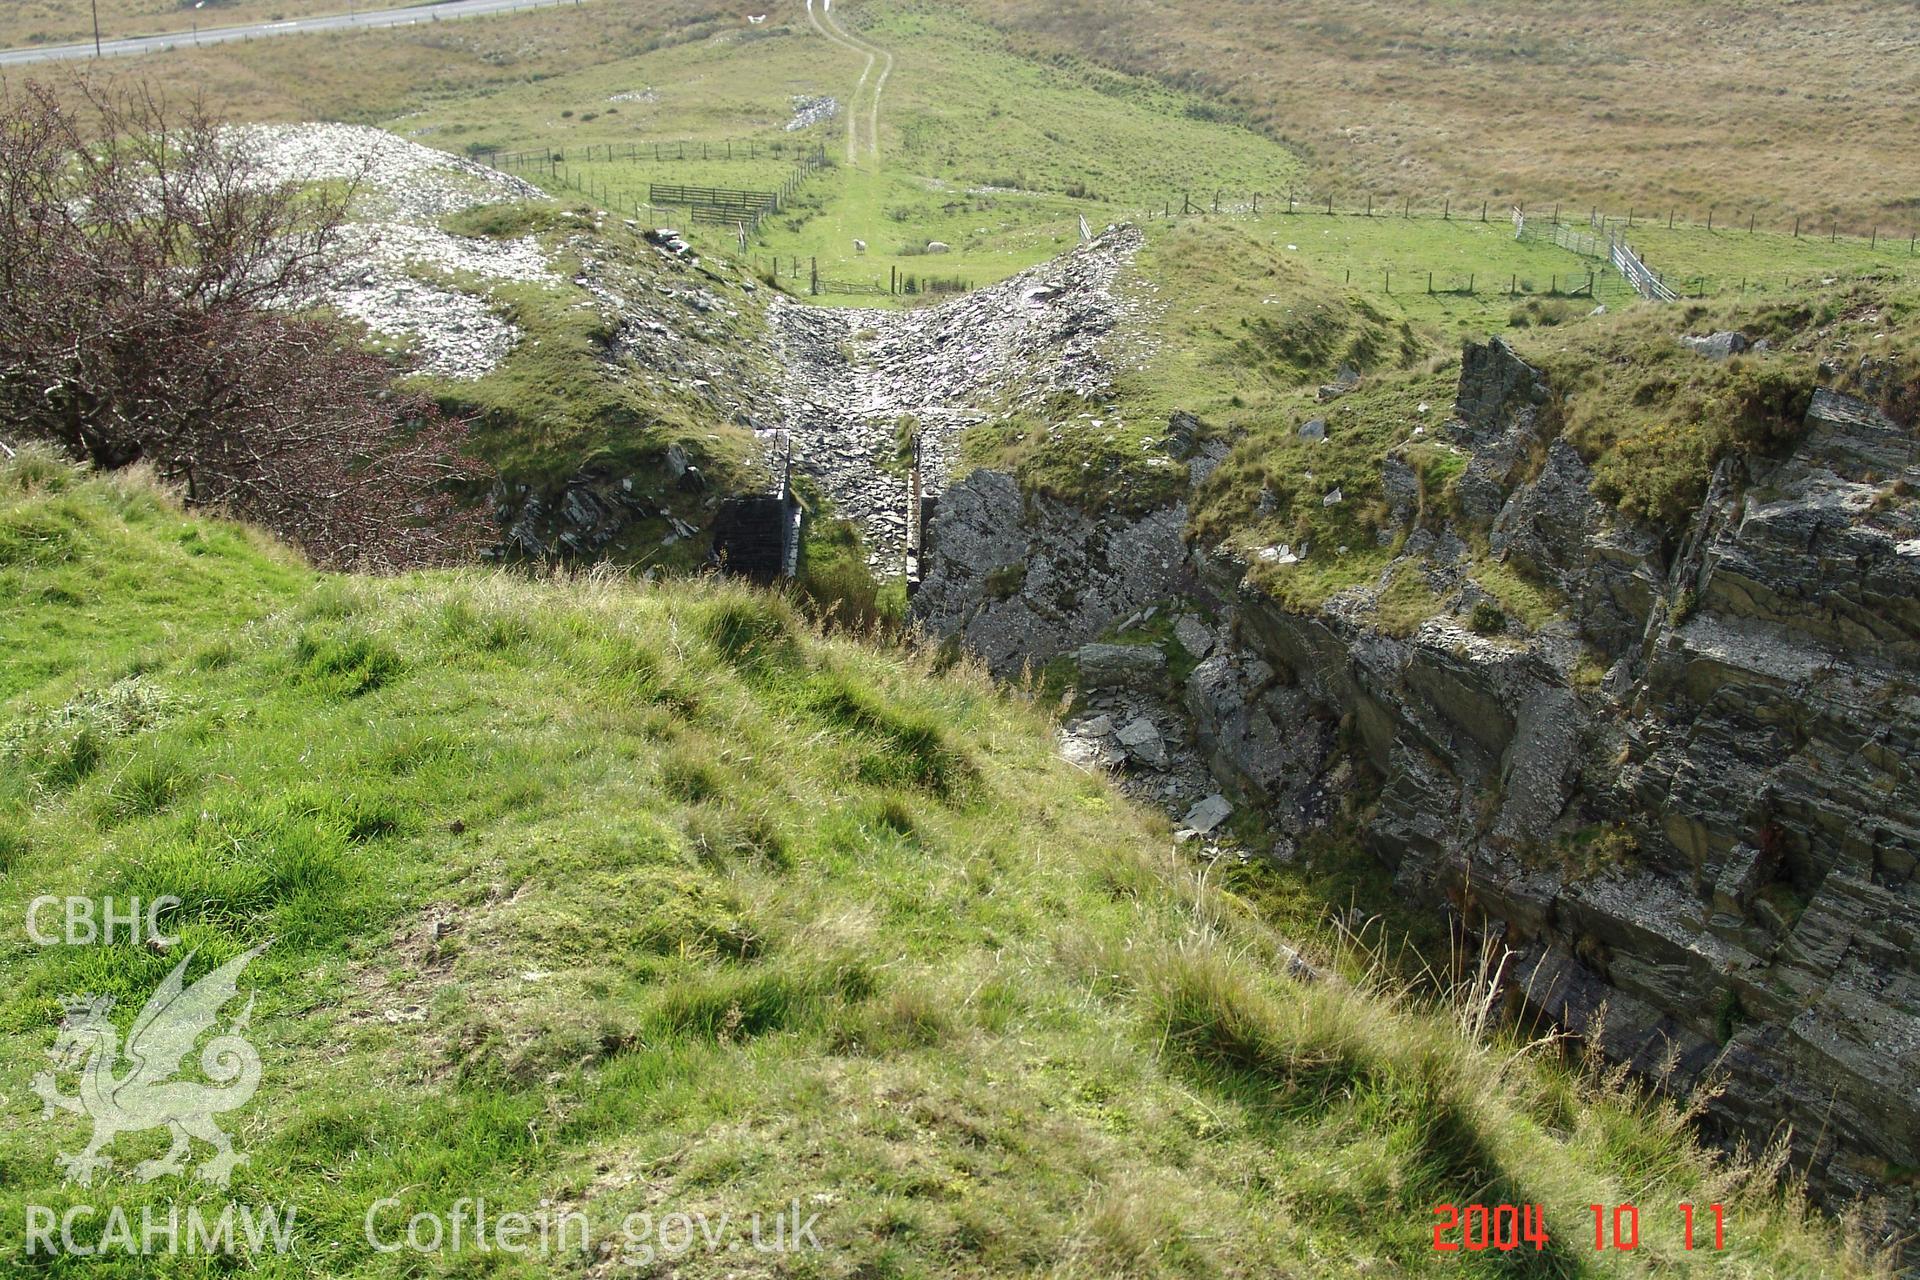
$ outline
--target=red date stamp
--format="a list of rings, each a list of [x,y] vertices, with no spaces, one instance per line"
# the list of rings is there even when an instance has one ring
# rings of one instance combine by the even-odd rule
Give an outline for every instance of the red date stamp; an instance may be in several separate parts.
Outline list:
[[[1543,1252],[1551,1242],[1543,1205],[1440,1204],[1434,1207],[1433,1249],[1438,1252],[1511,1251],[1528,1248]],[[1593,1225],[1592,1249],[1630,1251],[1640,1246],[1640,1210],[1631,1204],[1589,1205]],[[1725,1208],[1716,1202],[1698,1216],[1694,1205],[1679,1204],[1684,1250],[1696,1248],[1696,1218],[1703,1236],[1710,1216],[1713,1251],[1726,1249]]]

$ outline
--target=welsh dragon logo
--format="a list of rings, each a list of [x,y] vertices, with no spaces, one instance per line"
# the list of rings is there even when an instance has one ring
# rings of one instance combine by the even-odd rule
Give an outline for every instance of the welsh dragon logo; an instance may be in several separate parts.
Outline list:
[[[143,1182],[182,1171],[196,1138],[213,1147],[215,1153],[197,1168],[198,1177],[226,1187],[235,1167],[247,1159],[215,1123],[214,1116],[243,1107],[256,1093],[261,1076],[261,1058],[241,1034],[247,1027],[254,1001],[201,1051],[200,1064],[211,1085],[175,1080],[187,1055],[237,993],[237,977],[265,947],[241,954],[183,990],[183,975],[193,955],[184,957],[145,1005],[127,1033],[124,1075],[118,1033],[109,1016],[113,998],[69,998],[58,1037],[48,1054],[55,1067],[34,1077],[32,1089],[44,1102],[43,1120],[59,1109],[93,1119],[93,1138],[83,1150],[58,1157],[69,1181],[89,1186],[96,1172],[112,1167],[112,1159],[102,1154],[119,1134],[167,1127],[173,1142],[164,1156],[138,1164],[134,1175]],[[57,1092],[56,1075],[77,1069],[79,1078],[75,1097]]]

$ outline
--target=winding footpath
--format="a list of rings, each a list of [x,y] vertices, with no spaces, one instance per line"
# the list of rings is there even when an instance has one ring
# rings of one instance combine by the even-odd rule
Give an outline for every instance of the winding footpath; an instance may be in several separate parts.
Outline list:
[[[881,96],[896,64],[894,54],[851,34],[832,17],[831,0],[821,0],[816,9],[815,0],[806,0],[806,9],[810,23],[823,38],[840,47],[865,56],[865,65],[848,104],[848,163],[857,163],[861,148],[858,136],[861,97],[877,64],[880,68],[868,109],[867,148],[868,155],[877,160],[880,154],[878,127]]]
[[[386,9],[106,40],[101,42],[97,51],[100,56],[135,56],[177,49],[309,33],[371,30],[506,13],[522,10],[581,4],[584,0],[447,0],[443,3]],[[0,50],[0,67],[96,57],[94,41],[78,43]]]

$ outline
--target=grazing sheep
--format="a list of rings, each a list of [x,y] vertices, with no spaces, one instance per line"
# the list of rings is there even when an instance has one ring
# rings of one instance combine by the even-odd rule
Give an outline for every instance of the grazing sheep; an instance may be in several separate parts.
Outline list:
[[[856,239],[852,242],[857,253],[864,254],[868,247],[866,242],[860,239]]]

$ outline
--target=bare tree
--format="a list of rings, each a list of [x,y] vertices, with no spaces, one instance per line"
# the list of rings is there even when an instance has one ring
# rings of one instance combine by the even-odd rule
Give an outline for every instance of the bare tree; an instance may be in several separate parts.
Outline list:
[[[386,361],[360,348],[345,325],[316,306],[341,249],[353,188],[273,181],[243,132],[229,129],[195,104],[176,112],[146,89],[105,89],[77,80],[59,90],[40,83],[0,94],[0,414],[24,433],[47,437],[105,468],[143,460],[186,485],[190,501],[223,505],[296,541],[322,562],[383,568],[466,558],[484,541],[484,519],[460,497],[481,472],[461,451],[464,425],[447,420],[426,398],[396,393]]]

